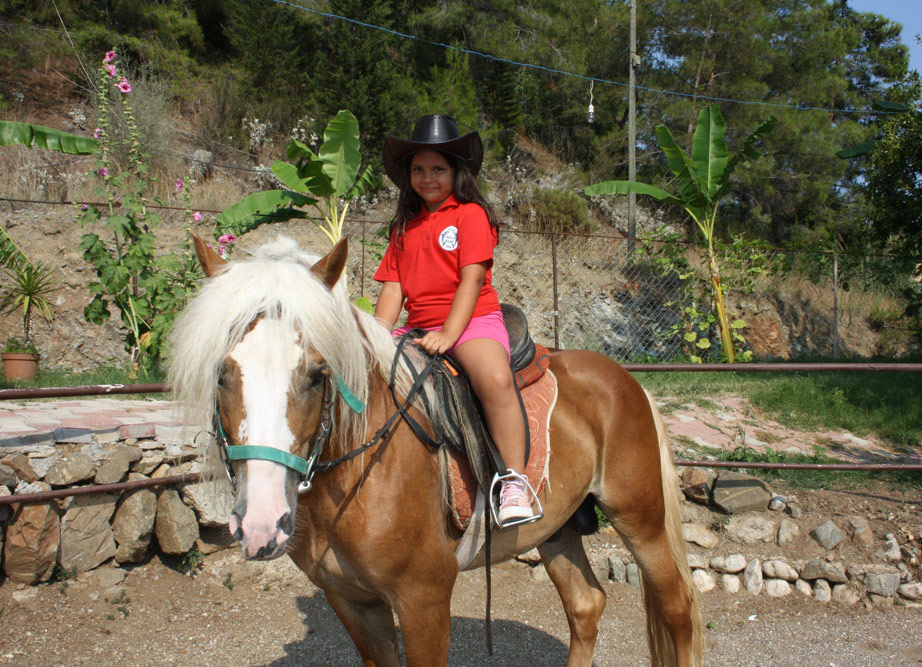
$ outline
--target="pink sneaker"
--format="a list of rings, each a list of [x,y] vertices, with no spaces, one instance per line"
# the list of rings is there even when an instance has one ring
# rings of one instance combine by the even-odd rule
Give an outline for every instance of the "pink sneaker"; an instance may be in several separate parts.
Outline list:
[[[516,479],[502,481],[500,496],[500,508],[497,515],[499,527],[505,527],[509,522],[530,518],[533,514],[529,495],[524,483]]]

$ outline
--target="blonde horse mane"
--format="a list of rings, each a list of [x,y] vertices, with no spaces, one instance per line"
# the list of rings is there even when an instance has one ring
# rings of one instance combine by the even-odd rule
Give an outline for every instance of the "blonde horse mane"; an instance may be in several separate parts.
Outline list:
[[[368,403],[370,377],[373,372],[386,379],[389,375],[395,346],[388,332],[369,315],[353,306],[348,297],[345,276],[331,290],[309,270],[321,257],[300,250],[292,239],[281,237],[255,249],[249,258],[228,263],[218,274],[207,280],[176,320],[171,335],[169,378],[176,398],[186,410],[187,425],[210,419],[215,406],[217,383],[226,356],[244,337],[251,323],[258,317],[274,318],[296,336],[304,350],[313,350],[325,359],[331,369],[362,402]],[[367,428],[366,411],[360,414],[350,410],[340,396],[337,402],[334,446],[342,449],[361,442]],[[397,374],[397,390],[405,394],[410,384],[409,374],[402,365]]]

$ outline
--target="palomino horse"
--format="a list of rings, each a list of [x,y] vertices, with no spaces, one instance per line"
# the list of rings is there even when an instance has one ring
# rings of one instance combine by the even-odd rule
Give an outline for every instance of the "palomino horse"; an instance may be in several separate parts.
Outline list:
[[[170,377],[179,400],[214,411],[236,473],[236,500],[228,526],[248,559],[272,559],[285,554],[322,590],[355,644],[365,665],[399,665],[400,661],[393,611],[398,619],[408,666],[446,665],[450,632],[450,601],[459,566],[455,553],[461,534],[448,519],[439,454],[423,446],[403,420],[392,420],[390,429],[359,454],[332,467],[322,465],[359,448],[395,411],[387,386],[395,345],[386,330],[350,303],[341,277],[348,249],[343,241],[319,261],[299,251],[293,241],[281,239],[258,249],[253,259],[227,263],[197,239],[197,255],[209,279],[175,323]],[[685,556],[678,509],[678,488],[664,430],[652,401],[628,373],[605,357],[585,350],[554,352],[549,367],[558,380],[559,396],[549,429],[552,450],[541,521],[493,533],[492,561],[499,562],[536,547],[563,603],[570,628],[569,665],[590,665],[606,595],[591,570],[578,532],[567,523],[588,497],[601,509],[621,535],[640,568],[652,663],[685,666],[701,663],[700,618]],[[299,486],[307,457],[317,463],[311,484]],[[398,392],[407,395],[409,375],[403,366],[396,372]],[[484,566],[483,552],[468,567]]]

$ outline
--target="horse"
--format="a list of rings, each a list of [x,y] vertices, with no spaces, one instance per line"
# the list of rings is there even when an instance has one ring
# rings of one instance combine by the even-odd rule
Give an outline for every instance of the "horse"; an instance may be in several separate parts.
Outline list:
[[[364,665],[400,665],[396,615],[407,666],[447,664],[452,590],[460,568],[455,551],[463,534],[449,519],[440,451],[425,447],[403,419],[396,418],[389,384],[396,345],[388,331],[349,300],[343,276],[348,249],[344,239],[321,259],[299,249],[294,241],[282,237],[258,248],[250,259],[227,262],[196,237],[194,247],[207,279],[178,317],[173,327],[169,375],[176,397],[193,410],[212,415],[219,441],[223,439],[237,490],[228,526],[247,560],[269,560],[286,554],[323,593],[355,644]],[[544,517],[534,523],[491,532],[491,563],[506,561],[535,547],[562,601],[571,634],[567,666],[590,665],[606,596],[587,559],[580,532],[570,520],[589,502],[601,510],[621,536],[639,567],[652,665],[700,665],[702,646],[700,613],[686,560],[679,511],[679,488],[665,431],[653,400],[628,373],[608,357],[589,351],[553,351],[549,365],[560,391],[548,428],[552,450],[546,488],[541,492]],[[408,365],[402,361],[392,370],[396,393],[406,397],[412,384]],[[418,400],[408,410],[420,424],[429,424]],[[464,569],[487,566],[483,549]]]

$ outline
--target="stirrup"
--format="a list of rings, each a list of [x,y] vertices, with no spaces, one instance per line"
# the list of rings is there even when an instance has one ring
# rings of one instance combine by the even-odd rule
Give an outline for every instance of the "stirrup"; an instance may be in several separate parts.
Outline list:
[[[489,495],[491,512],[494,524],[502,528],[507,528],[535,522],[543,518],[543,509],[536,493],[526,477],[512,470],[507,470],[504,474],[495,473],[491,482]],[[519,519],[514,519],[501,524],[498,519],[499,494],[496,487],[501,485],[503,481],[516,479],[523,482],[531,503],[537,509],[531,516]]]

